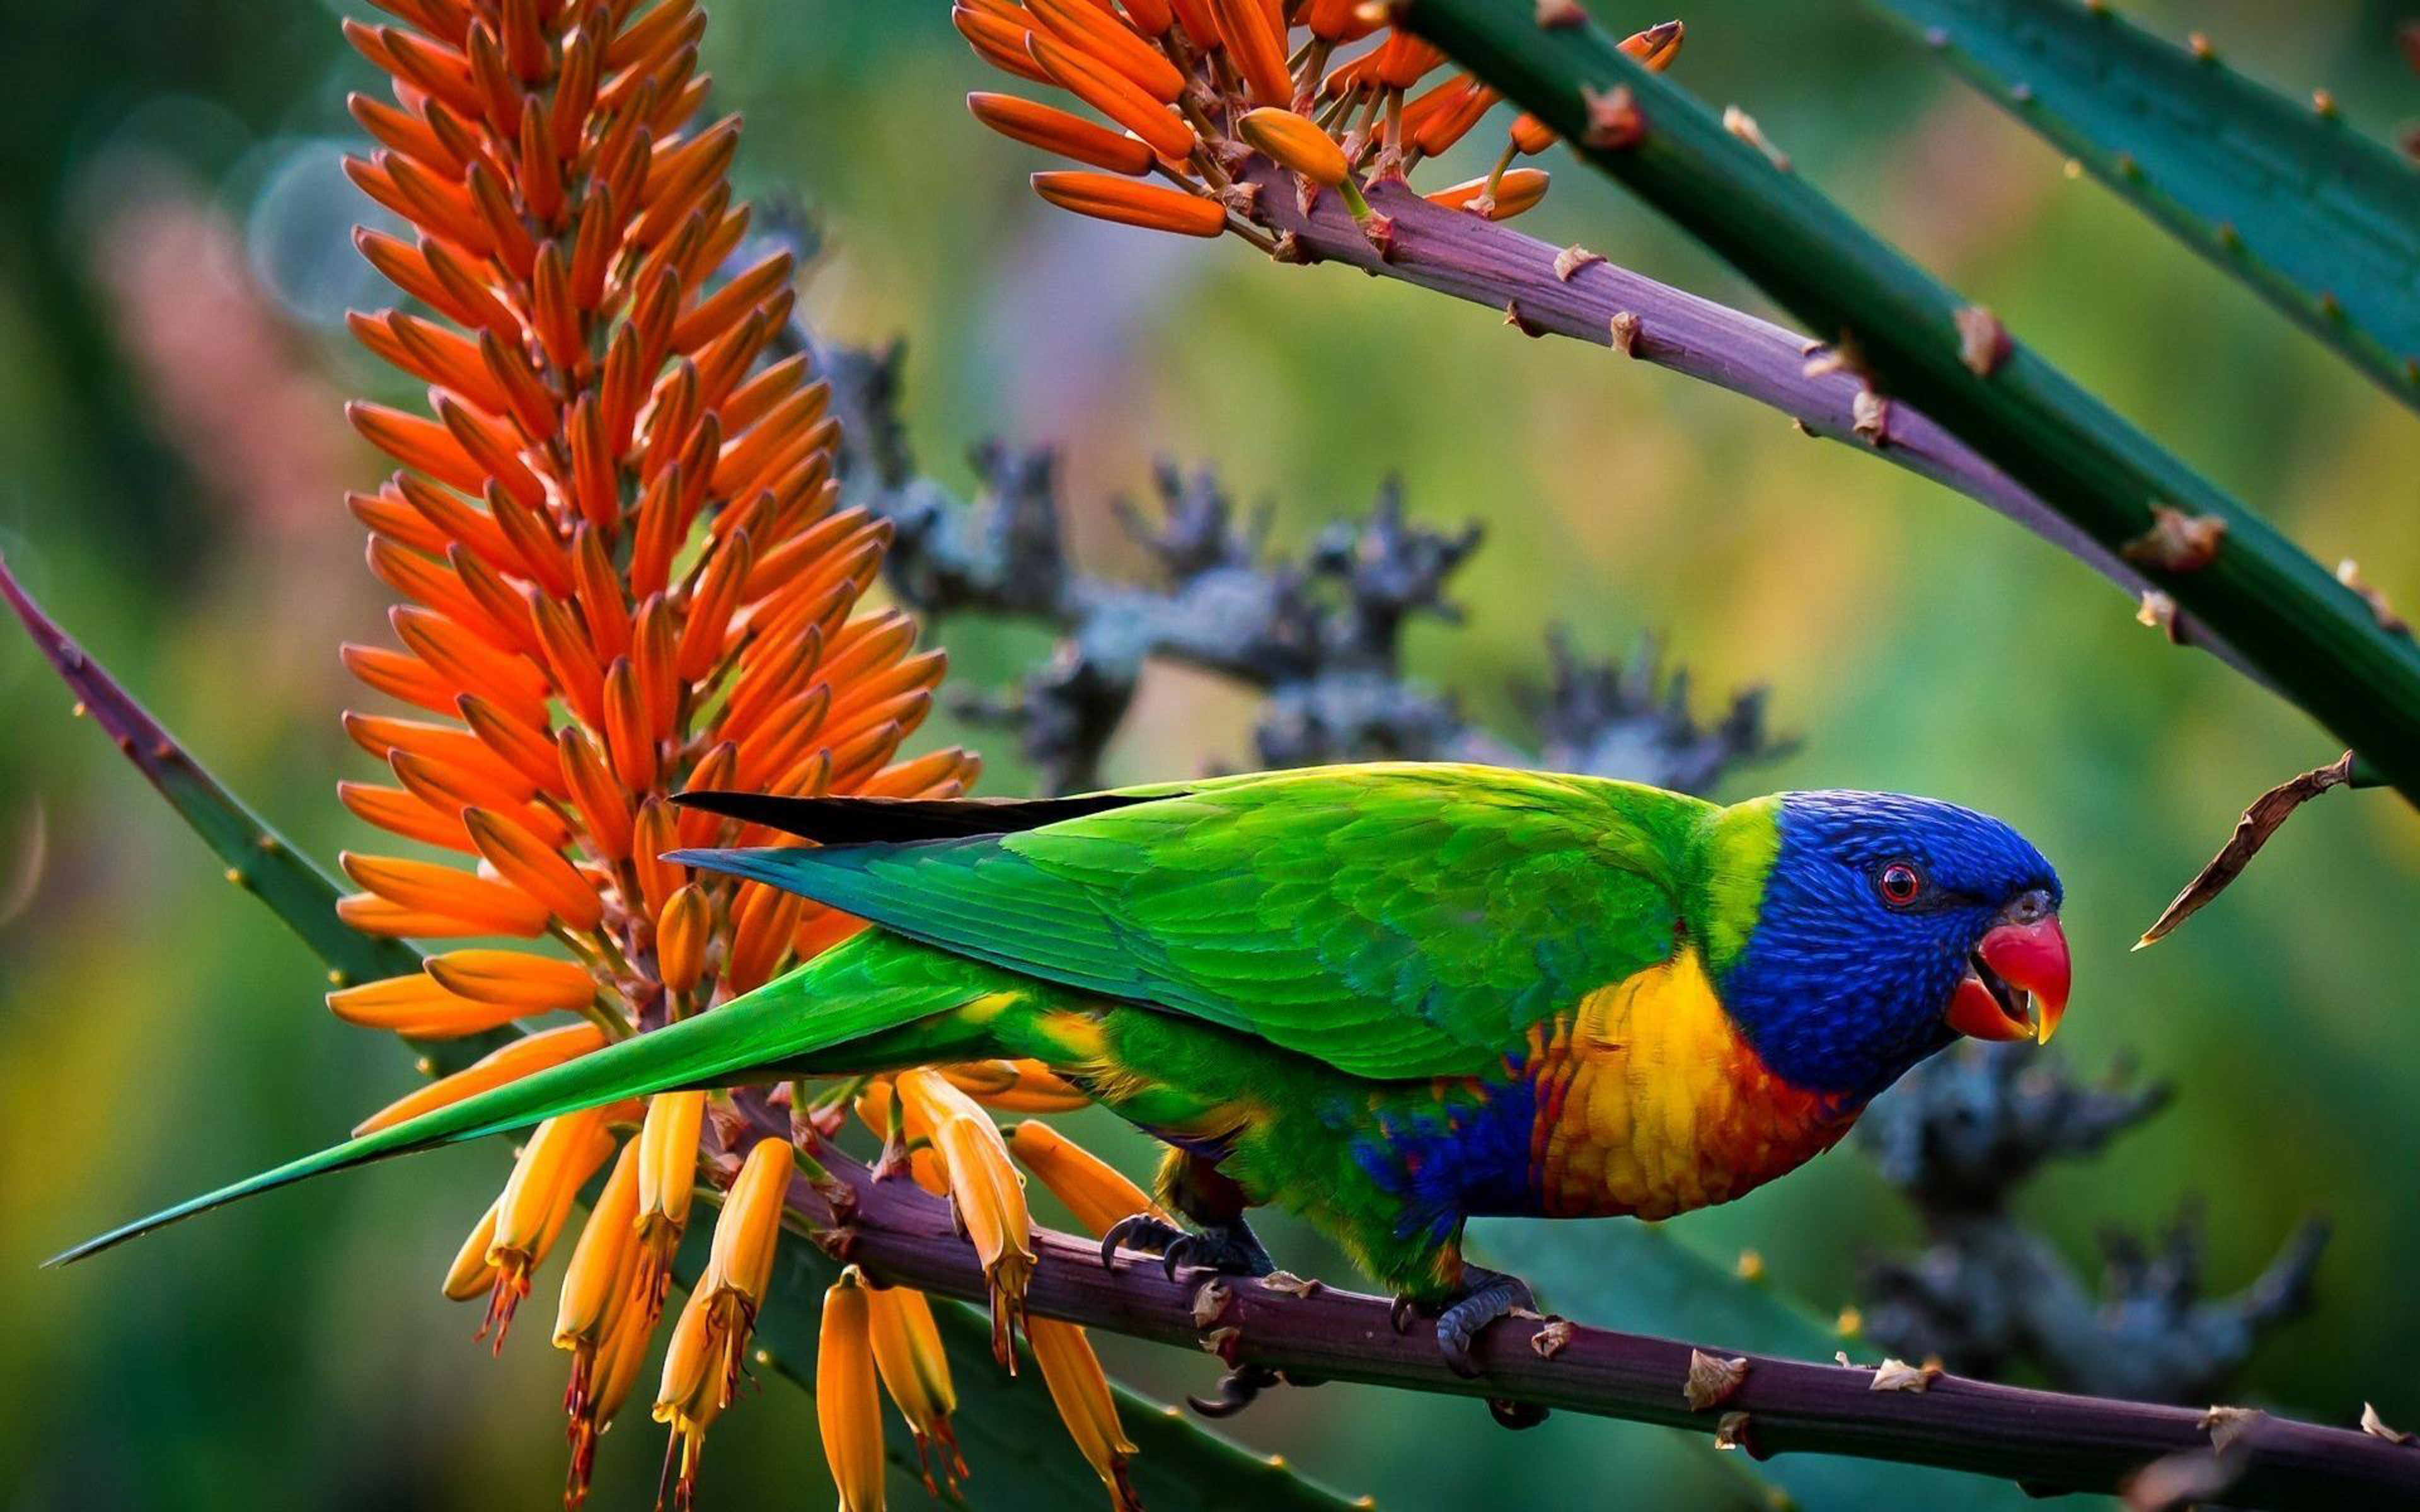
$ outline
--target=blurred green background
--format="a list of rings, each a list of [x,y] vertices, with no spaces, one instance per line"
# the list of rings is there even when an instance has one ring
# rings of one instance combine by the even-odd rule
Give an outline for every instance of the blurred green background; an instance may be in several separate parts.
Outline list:
[[[2416,1422],[2420,1164],[2420,823],[2387,794],[2333,796],[2304,814],[2227,899],[2156,951],[2125,949],[2260,788],[2335,754],[2322,733],[2207,658],[2168,648],[2103,581],[1973,504],[1841,448],[1807,442],[1768,411],[1588,347],[1517,339],[1491,313],[1335,270],[1271,267],[1237,242],[1186,243],[1048,211],[1024,187],[1036,158],[976,127],[958,97],[1001,85],[968,54],[937,4],[719,0],[704,49],[721,107],[746,112],[741,192],[806,195],[831,244],[802,301],[831,337],[911,340],[908,413],[927,466],[963,486],[962,448],[985,433],[1063,445],[1078,553],[1102,571],[1140,567],[1105,507],[1160,457],[1218,463],[1245,500],[1271,499],[1289,547],[1401,471],[1416,514],[1486,520],[1491,539],[1459,582],[1469,625],[1415,632],[1414,669],[1513,734],[1551,622],[1604,653],[1659,628],[1706,692],[1763,681],[1801,752],[1731,785],[1896,787],[1966,801],[2011,819],[2061,865],[2080,985],[2061,1046],[2086,1069],[2127,1054],[2180,1088],[2176,1107],[2101,1159],[2036,1182],[2025,1211],[2088,1266],[2097,1228],[2158,1224],[2192,1194],[2206,1205],[2212,1285],[2240,1286],[2305,1211],[2335,1218],[2315,1312],[2263,1350],[2241,1393],[2349,1424],[2364,1400]],[[282,1195],[65,1273],[36,1273],[40,1256],[133,1211],[323,1141],[411,1080],[398,1048],[327,1017],[315,962],[243,896],[85,722],[12,625],[0,627],[0,1506],[547,1506],[558,1476],[560,1362],[533,1318],[492,1363],[435,1280],[496,1184],[494,1151],[460,1150]],[[321,855],[366,838],[333,801],[332,782],[366,765],[339,731],[338,640],[378,637],[384,605],[339,493],[381,472],[338,417],[344,396],[392,386],[343,336],[341,310],[383,299],[343,239],[362,207],[334,165],[353,138],[342,97],[374,82],[314,0],[155,0],[132,9],[24,0],[0,32],[0,548],[32,589],[227,780]],[[1745,105],[1800,169],[2331,563],[2347,554],[2401,605],[2420,609],[2420,424],[1954,83],[1857,5],[1703,0],[1677,76],[1710,100]],[[1743,1492],[1695,1440],[1563,1418],[1537,1436],[1497,1434],[1471,1405],[1333,1387],[1242,1418],[1239,1434],[1380,1504],[1726,1504]],[[2408,5],[2231,3],[2136,8],[2170,36],[2193,27],[2290,95],[2325,84],[2356,125],[2383,135],[2420,103],[2391,40]],[[1776,1282],[1827,1312],[1849,1299],[1857,1256],[1908,1242],[1909,1220],[1860,1155],[1845,1151],[1745,1202],[1670,1226],[1711,1255],[1759,1248]],[[1615,190],[1559,158],[1556,190],[1524,226],[1756,310],[1755,294]],[[776,1384],[714,1429],[705,1491],[723,1507],[826,1499],[805,1399]],[[1196,675],[1159,677],[1116,753],[1114,776],[1174,775],[1243,756],[1249,702]],[[1032,630],[944,625],[960,687],[1008,682],[1044,649]],[[606,1443],[598,1505],[647,1505],[660,1439],[638,1410]],[[1105,1351],[1164,1392],[1206,1386],[1208,1360],[1114,1346]],[[1484,167],[1493,127],[1422,177],[1432,188]],[[1014,757],[996,748],[987,787],[1019,787]],[[1616,25],[1662,19],[1596,4]]]

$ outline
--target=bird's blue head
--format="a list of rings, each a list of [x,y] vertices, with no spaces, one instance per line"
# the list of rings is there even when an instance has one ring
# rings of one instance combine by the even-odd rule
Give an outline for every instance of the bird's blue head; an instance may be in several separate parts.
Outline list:
[[[1795,1087],[1863,1103],[1957,1037],[2048,1040],[2068,996],[2069,955],[2057,917],[2063,889],[2048,860],[2009,826],[1986,815],[1937,800],[1860,792],[1805,792],[1726,810],[1721,827],[1734,832],[1724,852],[1732,874],[1714,885],[1731,891],[1731,916],[1754,920],[1714,962],[1723,1006],[1770,1070]]]

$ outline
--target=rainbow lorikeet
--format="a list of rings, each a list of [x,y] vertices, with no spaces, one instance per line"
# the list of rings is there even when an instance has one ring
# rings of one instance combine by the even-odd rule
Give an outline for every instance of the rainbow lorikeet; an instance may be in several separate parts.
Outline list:
[[[1878,793],[1792,793],[1724,807],[1632,783],[1459,764],[1344,765],[1125,789],[1061,800],[893,800],[691,794],[685,801],[805,836],[817,846],[675,853],[681,863],[755,877],[878,925],[733,1003],[202,1196],[82,1246],[70,1258],[223,1202],[376,1157],[523,1127],[551,1115],[654,1091],[995,1057],[1039,1059],[1170,1147],[1160,1187],[1191,1231],[1139,1215],[1113,1237],[1177,1262],[1264,1273],[1271,1264],[1244,1219],[1248,1207],[1272,1203],[1302,1213],[1399,1294],[1436,1310],[1440,1346],[1461,1366],[1475,1331],[1529,1297],[1518,1281],[1463,1263],[1459,1237],[1470,1215],[1669,1215],[1735,1197],[1833,1146],[1879,1091],[1957,1037],[2048,1039],[2069,994],[2058,879],[2037,850],[2001,822],[1946,803]]]

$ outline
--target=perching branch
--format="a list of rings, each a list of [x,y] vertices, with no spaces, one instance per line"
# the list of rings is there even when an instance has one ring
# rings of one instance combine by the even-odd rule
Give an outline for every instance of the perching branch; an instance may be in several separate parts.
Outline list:
[[[1280,255],[1338,262],[1488,306],[1526,336],[1558,335],[1589,342],[1742,394],[1788,415],[1811,434],[1853,445],[1965,494],[2079,559],[2138,599],[2153,586],[2146,576],[1910,405],[1874,407],[1853,365],[1833,360],[1823,343],[1652,279],[1578,248],[1560,249],[1480,215],[1435,205],[1397,179],[1372,183],[1364,193],[1373,208],[1393,220],[1392,243],[1383,258],[1337,196],[1323,193],[1306,212],[1290,177],[1256,157],[1239,174],[1259,188],[1253,216],[1285,234]],[[2257,678],[2224,639],[2186,613],[2172,627],[2179,643],[2197,644]]]
[[[2027,1390],[1926,1372],[1819,1365],[1561,1323],[1509,1319],[1485,1332],[1474,1351],[1483,1373],[1466,1380],[1448,1368],[1428,1329],[1394,1330],[1387,1299],[1323,1287],[1298,1288],[1188,1272],[1169,1280],[1153,1258],[1128,1255],[1113,1272],[1101,1266],[1096,1243],[1044,1232],[1027,1302],[1033,1312],[1156,1342],[1206,1349],[1226,1360],[1291,1376],[1492,1398],[1709,1432],[1758,1458],[1787,1452],[1825,1453],[1933,1466],[2014,1479],[2041,1493],[2116,1491],[2150,1462],[2211,1450],[2217,1434],[2227,1504],[2248,1508],[2315,1509],[2420,1500],[2420,1446],[2260,1414],[2208,1416],[2195,1410]],[[905,1180],[876,1181],[859,1163],[828,1149],[817,1158],[854,1193],[853,1211],[838,1215],[805,1179],[792,1186],[792,1210],[824,1242],[881,1279],[970,1301],[985,1294],[980,1266],[942,1204]],[[1695,1352],[1745,1362],[1736,1388],[1700,1411],[1683,1395]],[[788,1132],[788,1117],[750,1097],[744,1103],[766,1134]]]

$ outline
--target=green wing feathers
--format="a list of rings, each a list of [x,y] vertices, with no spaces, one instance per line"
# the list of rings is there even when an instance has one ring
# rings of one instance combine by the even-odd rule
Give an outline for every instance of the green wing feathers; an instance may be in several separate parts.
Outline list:
[[[859,916],[908,938],[1043,980],[1166,1009],[1253,1035],[1352,1073],[1384,1080],[1486,1073],[1525,1041],[1528,1028],[1590,988],[1623,977],[1669,954],[1683,860],[1708,808],[1696,800],[1628,784],[1456,765],[1394,764],[1320,768],[1130,792],[1138,799],[1024,831],[900,843],[678,853],[684,862],[750,876]]]

